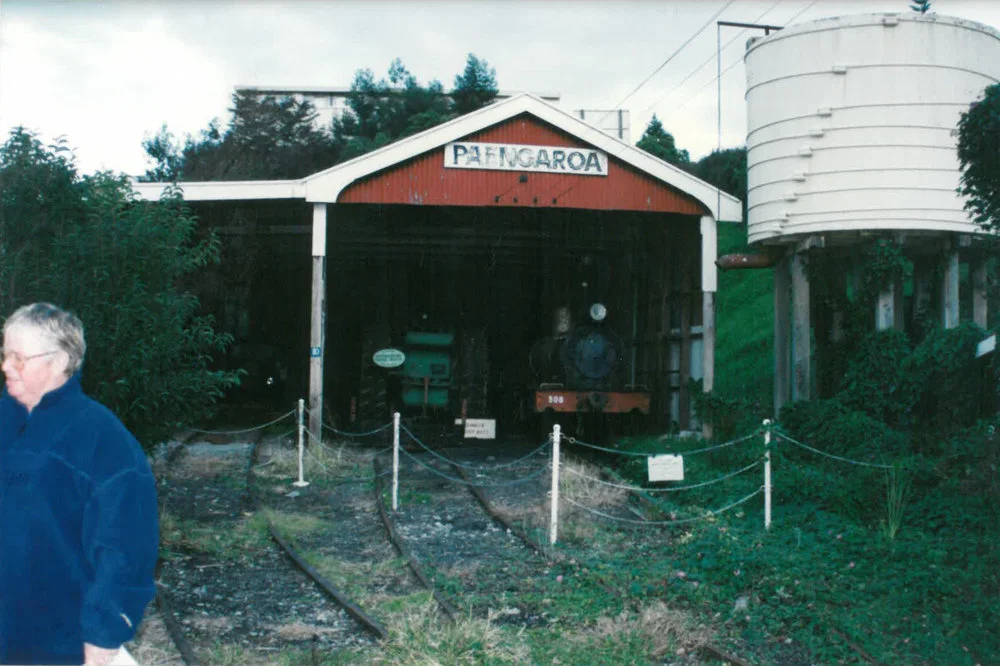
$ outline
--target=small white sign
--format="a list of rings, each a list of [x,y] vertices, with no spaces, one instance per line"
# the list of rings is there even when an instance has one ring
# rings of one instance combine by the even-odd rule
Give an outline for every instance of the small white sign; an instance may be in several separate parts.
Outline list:
[[[496,419],[466,419],[465,424],[464,437],[468,439],[496,439]]]
[[[978,343],[976,351],[976,359],[996,350],[996,335],[994,334]]]
[[[446,145],[444,151],[444,167],[451,168],[538,172],[598,176],[608,176],[608,157],[606,153],[592,149],[574,147],[464,142],[454,142]]]
[[[378,366],[384,368],[393,368],[401,366],[405,361],[405,354],[398,349],[381,349],[373,354],[373,362]]]
[[[683,456],[667,454],[654,456],[647,458],[649,481],[678,481],[684,479]]]

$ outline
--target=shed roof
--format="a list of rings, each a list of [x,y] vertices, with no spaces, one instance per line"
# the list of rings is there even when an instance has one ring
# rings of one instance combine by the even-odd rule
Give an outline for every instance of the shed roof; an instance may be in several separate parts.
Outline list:
[[[676,193],[719,220],[742,221],[741,201],[676,167],[604,133],[581,120],[527,93],[495,103],[351,160],[298,180],[266,181],[225,181],[180,183],[186,199],[194,201],[212,201],[266,199],[298,199],[316,203],[344,202],[342,195],[353,185],[376,178],[387,177],[403,168],[404,164],[440,149],[449,143],[480,135],[489,130],[524,116],[536,127],[545,127],[563,135],[570,145],[588,146],[607,153],[610,163],[616,163],[632,177],[662,185],[661,190]],[[610,209],[622,208],[621,202],[604,197],[579,198],[574,208]],[[150,200],[159,198],[166,183],[138,183],[135,187],[140,196]],[[582,178],[592,182],[594,177],[541,174],[551,179]],[[365,202],[380,203],[381,196],[374,192]],[[661,210],[661,206],[649,205],[648,210]],[[433,205],[445,202],[427,200],[427,204]],[[632,210],[642,209],[626,205]]]

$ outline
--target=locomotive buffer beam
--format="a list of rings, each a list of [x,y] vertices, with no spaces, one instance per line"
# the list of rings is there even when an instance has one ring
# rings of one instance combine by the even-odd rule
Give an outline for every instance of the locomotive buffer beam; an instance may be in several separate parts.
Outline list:
[[[650,396],[649,392],[631,391],[610,391],[588,390],[583,391],[540,389],[535,391],[535,411],[540,413],[548,411],[568,413],[586,412],[609,413],[627,413],[638,412],[644,414],[650,414]]]

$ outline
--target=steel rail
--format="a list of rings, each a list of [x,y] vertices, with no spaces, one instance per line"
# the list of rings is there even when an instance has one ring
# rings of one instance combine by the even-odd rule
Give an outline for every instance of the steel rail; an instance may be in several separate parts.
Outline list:
[[[469,489],[490,516],[548,562],[557,562],[561,564],[566,564],[572,567],[578,572],[583,568],[580,563],[568,558],[564,554],[552,549],[546,549],[544,545],[531,538],[527,532],[496,510],[479,487],[468,484]],[[600,587],[611,596],[617,598],[621,597],[620,593],[606,582],[604,578],[591,571],[589,574]],[[459,472],[464,478],[464,473],[459,468]]]
[[[385,640],[390,636],[384,626],[369,615],[314,568],[306,562],[290,543],[280,536],[270,520],[266,519],[269,534],[272,539],[292,561],[299,568],[329,597],[339,605],[367,631],[380,640]],[[256,496],[253,490],[253,482],[254,470],[259,454],[259,440],[253,443],[248,462],[246,482],[246,495],[249,499],[250,508],[254,513],[258,512]]]
[[[391,543],[397,551],[406,561],[409,568],[431,594],[451,622],[459,616],[459,612],[455,607],[425,574],[414,556],[409,552],[394,525],[384,504],[382,493],[385,483],[385,472],[379,470],[379,463],[376,457],[373,462],[376,478],[375,497],[378,511]]]
[[[552,560],[551,553],[547,553],[540,544],[530,537],[525,530],[512,522],[493,507],[485,496],[481,488],[472,484],[467,475],[466,471],[459,466],[455,465],[455,469],[465,482],[468,489],[477,500],[491,518],[501,526],[519,538],[524,544],[547,560]]]
[[[166,598],[166,594],[158,584],[155,598],[163,623],[168,635],[180,654],[182,659],[187,666],[202,666],[202,662],[198,658],[190,644],[183,635],[183,631]]]

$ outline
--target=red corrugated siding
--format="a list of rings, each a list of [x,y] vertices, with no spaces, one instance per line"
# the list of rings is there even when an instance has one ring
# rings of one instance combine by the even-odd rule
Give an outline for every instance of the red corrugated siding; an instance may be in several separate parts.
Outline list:
[[[641,172],[609,155],[608,175],[604,177],[567,175],[530,172],[475,170],[444,168],[442,149],[439,148],[352,183],[338,196],[338,203],[374,203],[428,205],[544,207],[662,212],[695,215],[707,214],[705,207],[688,195]],[[572,147],[591,147],[527,114],[462,138],[467,141]],[[527,173],[527,183],[519,182],[520,176]]]

